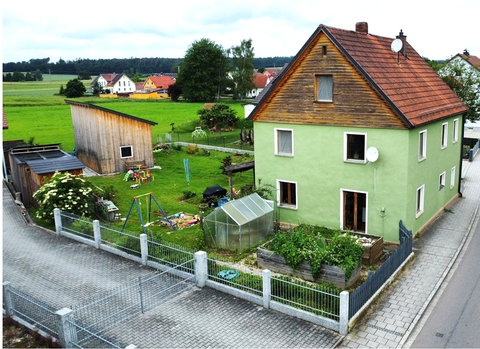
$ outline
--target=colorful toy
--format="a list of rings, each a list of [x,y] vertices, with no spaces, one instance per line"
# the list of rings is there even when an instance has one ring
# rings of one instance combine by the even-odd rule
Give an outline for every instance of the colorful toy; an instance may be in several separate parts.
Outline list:
[[[154,176],[150,171],[146,169],[141,165],[136,165],[134,168],[129,170],[126,174],[124,178],[125,181],[130,181],[128,180],[134,181],[138,184],[142,184],[146,183],[147,185],[150,181],[154,181]]]

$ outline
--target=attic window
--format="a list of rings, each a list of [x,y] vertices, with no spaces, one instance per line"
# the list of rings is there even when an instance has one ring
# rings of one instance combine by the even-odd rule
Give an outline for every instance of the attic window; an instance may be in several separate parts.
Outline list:
[[[327,54],[327,45],[323,45],[322,48],[322,56],[326,56]]]
[[[315,93],[317,102],[333,102],[333,75],[315,75]]]

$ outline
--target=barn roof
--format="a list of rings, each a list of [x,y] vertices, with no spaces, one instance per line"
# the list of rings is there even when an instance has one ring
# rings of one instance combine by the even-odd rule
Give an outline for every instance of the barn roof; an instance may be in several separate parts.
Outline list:
[[[409,127],[414,127],[448,117],[465,113],[469,110],[455,94],[415,50],[406,41],[406,51],[408,59],[399,54],[394,53],[391,49],[392,38],[381,37],[364,32],[340,29],[320,25],[297,54],[287,68],[282,70],[281,74],[273,81],[259,104],[265,102],[277,88],[279,84],[294,66],[296,61],[315,44],[317,36],[325,34],[347,59],[392,108],[403,122]],[[250,114],[249,118],[254,117],[258,107]]]
[[[127,114],[126,114],[112,110],[87,103],[83,103],[69,100],[65,100],[66,104],[74,105],[87,108],[91,108],[95,109],[114,114],[119,116],[126,117],[132,119],[152,125],[157,125],[157,123],[155,122],[144,119]]]

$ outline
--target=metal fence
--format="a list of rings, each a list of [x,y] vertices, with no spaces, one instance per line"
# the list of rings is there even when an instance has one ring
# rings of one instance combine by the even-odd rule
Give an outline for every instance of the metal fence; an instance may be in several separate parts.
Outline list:
[[[396,271],[401,264],[409,257],[412,252],[413,236],[412,231],[407,229],[406,229],[400,219],[399,226],[399,233],[400,247],[391,255],[387,254],[387,259],[373,274],[369,274],[369,276],[363,284],[350,294],[349,301],[349,318],[352,318],[368,301]]]
[[[233,268],[231,263],[225,262],[215,259],[207,258],[208,278],[219,283],[261,296],[263,295],[263,280],[260,273],[256,274],[253,271],[244,269],[237,266]]]
[[[7,291],[8,295],[4,295],[4,297],[10,297],[11,304],[10,304],[13,315],[17,316],[25,321],[34,325],[52,336],[58,336],[58,327],[55,312],[57,311],[52,307],[25,293],[13,288],[14,287],[9,286]]]
[[[90,240],[94,240],[93,224],[93,220],[87,217],[75,215],[76,214],[68,213],[60,210],[61,221],[63,230],[81,236]]]
[[[135,256],[140,257],[141,255],[141,246],[139,237],[128,233],[113,229],[105,225],[100,224],[101,239],[101,243],[114,247],[127,253]]]
[[[281,278],[271,277],[271,298],[276,301],[300,309],[328,318],[339,321],[340,317],[340,297],[341,289],[329,288],[318,285],[308,285],[304,282],[300,281],[293,281],[286,277],[279,277]]]
[[[102,294],[80,304],[72,307],[73,313],[74,323],[77,329],[76,333],[77,347],[86,347],[90,345],[92,340],[95,341],[101,338],[101,334],[117,325],[126,321],[133,317],[145,312],[183,292],[195,285],[194,276],[186,279],[172,274],[173,268],[164,272],[145,277],[140,277],[136,280],[130,282],[108,292],[107,295]],[[177,267],[180,268],[185,266],[183,264]],[[190,263],[194,261],[187,261],[185,264]]]
[[[193,253],[187,249],[176,245],[165,242],[161,242],[148,240],[147,242],[148,246],[148,260],[152,261],[171,267],[182,265],[182,267],[178,269],[193,274],[194,272]]]

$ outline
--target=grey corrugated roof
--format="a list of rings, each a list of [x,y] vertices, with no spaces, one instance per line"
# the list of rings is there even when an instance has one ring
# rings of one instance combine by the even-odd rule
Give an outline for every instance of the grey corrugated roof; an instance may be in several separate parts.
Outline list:
[[[85,166],[77,157],[73,156],[64,156],[64,157],[42,160],[37,160],[27,161],[28,165],[35,174],[41,174],[52,173],[56,171],[60,172],[85,168]]]

